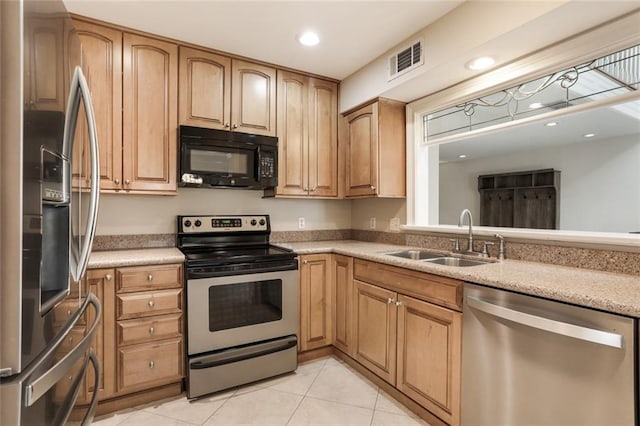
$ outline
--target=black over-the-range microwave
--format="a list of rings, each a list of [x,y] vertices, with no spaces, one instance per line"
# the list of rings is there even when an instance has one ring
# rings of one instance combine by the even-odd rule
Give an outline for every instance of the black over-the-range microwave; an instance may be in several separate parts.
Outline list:
[[[179,186],[202,187],[220,187],[244,189],[263,189],[277,186],[278,152],[278,138],[230,131],[194,127],[190,126],[180,126],[179,130],[180,148],[180,163]]]

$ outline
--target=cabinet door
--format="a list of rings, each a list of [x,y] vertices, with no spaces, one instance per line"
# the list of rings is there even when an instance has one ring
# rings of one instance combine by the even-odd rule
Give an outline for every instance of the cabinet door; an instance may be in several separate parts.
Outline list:
[[[24,85],[25,89],[24,100],[26,109],[31,109],[65,112],[66,102],[64,68],[63,60],[64,42],[64,19],[58,18],[37,18],[29,17],[26,21],[24,48],[24,64],[25,70]]]
[[[101,366],[100,386],[98,390],[100,400],[105,399],[115,393],[115,321],[114,300],[115,290],[113,269],[99,269],[87,271],[87,291],[96,295],[102,304],[102,317],[91,347],[96,354]],[[86,402],[89,402],[94,391],[95,379],[92,368],[89,368],[86,382],[87,388],[87,395]],[[92,324],[95,317],[94,309],[88,309],[87,324]]]
[[[331,264],[331,256],[327,254],[301,256],[300,261],[300,349],[304,351],[330,345],[332,344],[331,306],[331,276],[329,271]]]
[[[353,258],[340,255],[334,255],[333,280],[333,301],[332,308],[334,329],[335,347],[352,356],[354,347],[352,343],[353,339]]]
[[[181,46],[180,50],[179,71],[179,124],[227,130],[230,128],[231,88],[231,58],[199,50]]]
[[[278,101],[277,115],[278,143],[279,156],[278,161],[278,180],[277,195],[307,195],[309,186],[308,171],[308,89],[309,78],[305,76],[287,71],[278,71],[278,91],[277,95]]]
[[[117,30],[81,21],[74,21],[76,32],[82,44],[82,58],[83,70],[91,92],[96,121],[100,160],[101,190],[117,190],[122,188],[122,38],[122,33]],[[83,147],[83,156],[88,159],[88,135],[85,121],[79,121],[76,137],[82,140],[74,142],[74,147]],[[69,68],[69,76],[74,71]],[[87,159],[85,167],[89,170]]]
[[[372,103],[348,115],[347,120],[348,131],[346,185],[346,197],[377,195],[378,177],[378,103]]]
[[[400,306],[398,313],[398,365],[396,386],[401,391],[451,425],[459,425],[460,407],[459,397],[460,393],[461,332],[462,314],[422,301],[401,295],[399,298]]]
[[[354,280],[355,294],[354,308],[355,324],[355,356],[358,361],[390,384],[395,385],[396,375],[396,324],[397,320],[396,293],[391,291],[356,280]]]
[[[176,191],[177,143],[177,45],[141,36],[125,33],[123,37],[123,181],[125,190],[156,191]]]
[[[276,69],[240,60],[232,60],[232,130],[270,136],[276,136]]]
[[[311,78],[309,82],[309,110],[308,165],[308,181],[309,195],[321,197],[338,197],[338,152],[337,129],[337,83]]]

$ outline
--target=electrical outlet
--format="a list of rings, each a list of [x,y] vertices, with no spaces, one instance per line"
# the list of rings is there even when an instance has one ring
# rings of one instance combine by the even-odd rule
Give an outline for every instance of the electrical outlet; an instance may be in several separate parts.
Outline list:
[[[305,218],[303,217],[299,217],[298,220],[298,228],[300,229],[304,229],[305,227]]]
[[[390,231],[399,232],[400,230],[400,219],[397,217],[393,217],[395,218],[391,218],[390,223]]]
[[[369,228],[372,229],[376,229],[376,219],[375,217],[371,217],[369,220]]]

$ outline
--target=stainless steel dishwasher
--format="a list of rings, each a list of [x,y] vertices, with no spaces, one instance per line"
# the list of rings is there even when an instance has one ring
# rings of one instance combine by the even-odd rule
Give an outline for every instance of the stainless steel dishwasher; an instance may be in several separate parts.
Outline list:
[[[506,426],[633,425],[638,425],[638,411],[636,345],[636,319],[472,284],[465,284],[463,312],[462,381],[462,426]]]

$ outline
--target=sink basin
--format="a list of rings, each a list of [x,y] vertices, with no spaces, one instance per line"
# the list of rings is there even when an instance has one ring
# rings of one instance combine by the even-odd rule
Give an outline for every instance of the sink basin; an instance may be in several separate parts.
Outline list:
[[[426,262],[444,265],[447,266],[451,266],[464,267],[481,265],[493,262],[482,260],[474,260],[462,258],[454,257],[438,257],[423,260]]]
[[[403,258],[415,260],[424,260],[438,258],[442,258],[444,254],[425,250],[406,250],[393,253],[388,253],[388,255]]]

